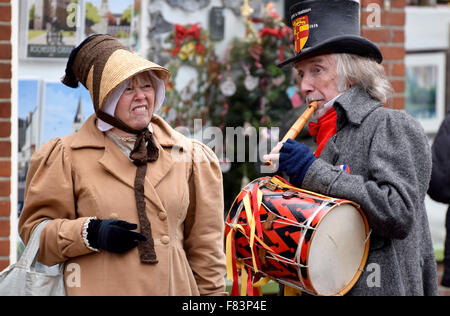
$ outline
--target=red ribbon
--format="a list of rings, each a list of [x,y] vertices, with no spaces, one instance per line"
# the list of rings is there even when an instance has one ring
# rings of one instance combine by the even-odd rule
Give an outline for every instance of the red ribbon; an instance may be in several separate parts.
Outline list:
[[[247,295],[250,296],[254,296],[253,292],[252,279],[252,273],[250,268],[248,266],[247,269]]]
[[[274,36],[278,38],[281,38],[282,36],[281,30],[267,27],[263,27],[260,32],[260,36],[264,38],[264,37],[269,36]]]
[[[273,36],[279,39],[283,38],[291,32],[289,31],[291,31],[289,27],[284,27],[280,29],[265,27],[263,27],[260,32],[260,36],[263,38],[267,36]],[[280,44],[279,49],[278,59],[280,62],[284,60],[284,46]]]
[[[179,24],[175,24],[175,37],[174,39],[176,47],[172,50],[172,56],[174,56],[178,54],[181,48],[181,41],[187,38],[192,38],[197,41],[196,49],[197,53],[202,54],[206,51],[205,50],[204,46],[201,44],[200,40],[201,32],[201,28],[199,27],[199,23],[195,23],[197,24],[189,25],[188,24],[189,28],[183,26]]]
[[[290,32],[290,28],[288,27],[284,27],[280,29],[275,28],[263,27],[260,32],[260,36],[264,38],[264,37],[269,36],[274,36],[278,38],[279,39],[284,37]]]

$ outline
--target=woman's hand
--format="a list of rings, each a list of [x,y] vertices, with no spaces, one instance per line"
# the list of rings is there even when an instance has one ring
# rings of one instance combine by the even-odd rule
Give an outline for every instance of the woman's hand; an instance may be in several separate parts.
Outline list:
[[[90,245],[94,248],[106,250],[115,253],[123,253],[137,246],[139,241],[146,241],[147,239],[145,236],[137,232],[131,231],[137,229],[137,224],[130,223],[125,221],[112,219],[102,220],[95,219],[90,221],[87,231],[87,238]]]

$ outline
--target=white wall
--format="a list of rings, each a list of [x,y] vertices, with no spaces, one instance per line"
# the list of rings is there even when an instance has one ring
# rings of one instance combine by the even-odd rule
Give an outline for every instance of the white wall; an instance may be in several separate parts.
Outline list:
[[[449,6],[425,7],[418,7],[408,6],[406,9],[406,23],[405,28],[406,32],[405,41],[405,46],[406,50],[418,50],[449,49],[450,8]]]

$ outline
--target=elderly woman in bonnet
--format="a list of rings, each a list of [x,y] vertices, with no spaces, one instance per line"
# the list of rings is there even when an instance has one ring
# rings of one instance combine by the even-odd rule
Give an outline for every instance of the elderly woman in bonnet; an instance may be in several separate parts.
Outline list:
[[[27,178],[25,203],[19,224],[20,236],[27,243],[34,228],[44,219],[52,219],[42,232],[38,259],[42,264],[51,265],[63,262],[76,264],[79,268],[78,282],[66,283],[67,295],[225,295],[225,261],[222,249],[223,233],[223,211],[222,178],[217,159],[209,148],[178,133],[156,114],[164,101],[165,85],[170,75],[167,69],[131,53],[111,36],[97,34],[89,37],[73,50],[67,64],[63,83],[75,89],[80,81],[90,92],[95,112],[77,133],[54,139],[42,146],[32,157]]]

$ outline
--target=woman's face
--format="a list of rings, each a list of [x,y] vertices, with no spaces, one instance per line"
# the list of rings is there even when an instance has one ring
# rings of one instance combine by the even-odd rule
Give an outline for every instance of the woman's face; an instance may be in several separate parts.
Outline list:
[[[115,117],[121,120],[129,126],[135,129],[140,130],[146,128],[149,124],[154,110],[155,92],[155,88],[149,74],[147,72],[141,73],[133,77],[130,81],[125,90],[119,99],[115,111]]]

